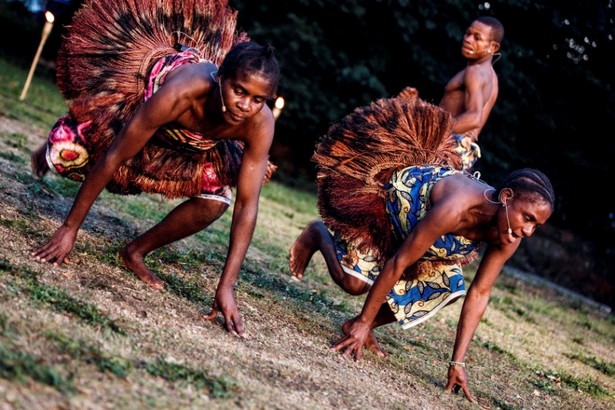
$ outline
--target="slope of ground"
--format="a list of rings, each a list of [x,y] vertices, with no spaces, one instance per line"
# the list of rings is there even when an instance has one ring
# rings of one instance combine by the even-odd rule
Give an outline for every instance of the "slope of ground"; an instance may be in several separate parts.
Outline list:
[[[391,325],[375,332],[390,356],[384,360],[367,353],[360,362],[345,359],[329,347],[339,336],[342,323],[359,312],[364,297],[350,297],[341,292],[328,277],[322,260],[317,254],[302,282],[288,276],[288,249],[304,225],[316,216],[315,198],[272,183],[264,189],[255,237],[235,292],[249,337],[241,340],[223,330],[221,318],[212,323],[203,320],[200,314],[209,310],[225,254],[230,212],[206,231],[151,255],[147,261],[165,282],[165,291],[154,291],[122,267],[116,255],[122,245],[155,222],[176,203],[154,196],[122,197],[104,194],[94,207],[78,237],[70,265],[56,267],[33,260],[29,254],[52,234],[68,211],[78,185],[50,175],[39,181],[30,172],[29,154],[44,138],[47,131],[29,122],[0,115],[0,409],[124,409],[147,408],[182,409],[196,408],[313,409],[452,409],[475,408],[460,395],[446,395],[443,389],[461,303],[445,308],[437,317],[407,332]],[[545,286],[529,283],[505,273],[499,280],[467,356],[470,387],[484,409],[603,409],[615,407],[615,324],[611,316]],[[472,269],[467,269],[467,280],[472,280]]]

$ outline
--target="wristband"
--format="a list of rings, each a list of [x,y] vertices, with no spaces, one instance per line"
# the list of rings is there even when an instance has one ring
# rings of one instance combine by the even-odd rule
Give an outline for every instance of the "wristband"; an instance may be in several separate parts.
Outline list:
[[[463,362],[451,361],[453,360],[449,361],[449,365],[459,366],[464,368],[466,367],[465,362]]]

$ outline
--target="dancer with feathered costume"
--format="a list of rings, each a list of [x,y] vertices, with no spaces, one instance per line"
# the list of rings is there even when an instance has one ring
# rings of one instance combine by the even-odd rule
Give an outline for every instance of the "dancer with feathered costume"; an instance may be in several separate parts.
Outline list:
[[[227,1],[211,0],[190,1],[170,0],[124,0],[118,1],[88,2],[77,12],[58,53],[57,68],[58,89],[69,102],[69,115],[60,119],[52,131],[47,151],[47,163],[60,174],[71,179],[82,181],[92,165],[109,147],[115,136],[144,101],[154,63],[178,55],[178,48],[189,51],[184,59],[175,65],[207,60],[218,66],[232,45],[249,40],[246,32],[235,32],[237,12],[227,7]],[[117,171],[108,187],[109,191],[121,193],[159,193],[171,198],[199,194],[205,164],[212,163],[220,180],[226,184],[235,184],[242,151],[241,143],[233,140],[221,140],[211,149],[178,155],[177,151],[160,144],[150,143]],[[37,169],[40,177],[48,169],[39,157]],[[267,180],[276,167],[269,164]]]
[[[548,178],[538,170],[525,169],[513,173],[496,189],[459,168],[461,159],[454,151],[454,142],[449,136],[453,119],[447,111],[417,99],[394,98],[381,100],[357,109],[332,126],[319,143],[313,157],[317,165],[318,205],[323,220],[311,221],[290,249],[290,268],[294,276],[301,279],[313,253],[322,252],[332,279],[347,292],[354,295],[369,293],[359,316],[346,322],[342,328],[344,336],[334,344],[334,349],[359,359],[364,346],[383,357],[387,354],[379,347],[373,333],[375,327],[396,322],[404,328],[415,326],[431,317],[440,309],[466,294],[462,267],[476,258],[479,245],[486,245],[486,249],[464,303],[449,371],[448,392],[455,386],[461,386],[469,400],[475,401],[469,392],[463,361],[470,341],[487,304],[491,288],[502,267],[518,248],[521,238],[532,235],[537,226],[545,222],[554,209],[554,193]]]
[[[32,254],[40,260],[55,263],[65,262],[74,244],[78,230],[94,201],[104,188],[121,194],[158,193],[170,198],[189,197],[160,223],[120,251],[125,265],[153,288],[162,289],[164,283],[145,266],[143,257],[153,250],[202,230],[222,215],[231,203],[231,187],[237,188],[228,259],[223,271],[210,319],[221,309],[225,317],[227,329],[233,333],[244,333],[233,295],[233,286],[251,239],[256,221],[260,189],[275,167],[268,162],[268,154],[274,134],[274,118],[265,102],[275,95],[279,79],[279,67],[272,47],[251,42],[245,33],[235,31],[237,12],[230,9],[225,0],[89,0],[77,11],[59,52],[57,66],[58,86],[69,103],[69,113],[54,126],[45,145],[34,153],[32,160],[34,172],[41,177],[50,168],[67,177],[83,182],[69,215],[47,244]]]

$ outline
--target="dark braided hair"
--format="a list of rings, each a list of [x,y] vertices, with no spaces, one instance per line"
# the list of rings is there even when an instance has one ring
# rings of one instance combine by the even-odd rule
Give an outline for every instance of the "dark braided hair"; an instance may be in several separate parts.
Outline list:
[[[514,195],[521,196],[526,196],[530,197],[538,195],[546,202],[550,205],[551,209],[554,209],[555,195],[552,185],[549,179],[545,174],[538,170],[529,168],[524,168],[512,172],[508,176],[496,190],[496,192],[501,192],[502,189],[507,188],[512,189]]]
[[[238,43],[229,50],[219,68],[219,75],[234,77],[241,71],[245,73],[252,73],[257,72],[265,78],[269,80],[274,94],[276,93],[279,81],[280,73],[278,62],[275,53],[275,48],[270,45],[261,45],[255,42],[250,41]]]

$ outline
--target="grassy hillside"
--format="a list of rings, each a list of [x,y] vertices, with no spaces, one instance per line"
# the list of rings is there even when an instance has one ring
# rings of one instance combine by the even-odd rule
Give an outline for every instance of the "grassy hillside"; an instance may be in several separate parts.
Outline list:
[[[28,255],[51,235],[67,213],[79,185],[52,175],[38,181],[30,172],[29,153],[43,141],[51,125],[64,113],[64,104],[51,83],[35,78],[25,103],[17,100],[27,73],[0,61],[0,409],[269,408],[475,409],[462,395],[445,395],[443,388],[461,303],[453,304],[428,322],[406,332],[393,325],[375,331],[382,345],[391,354],[386,360],[367,353],[360,363],[345,359],[329,347],[339,336],[342,323],[359,312],[364,297],[350,297],[339,290],[330,279],[318,254],[299,283],[288,274],[288,249],[304,225],[317,216],[315,197],[272,182],[264,188],[256,232],[235,291],[249,339],[235,338],[222,329],[221,318],[212,323],[202,320],[201,313],[208,312],[226,253],[230,211],[206,231],[150,255],[146,261],[165,282],[165,291],[154,291],[121,266],[116,253],[124,244],[156,222],[179,202],[148,195],[122,197],[104,193],[86,220],[72,255],[73,264],[57,267],[36,262]],[[615,409],[615,320],[601,311],[547,287],[528,283],[504,271],[493,291],[491,301],[467,355],[470,387],[484,409]],[[474,273],[470,266],[465,273],[469,283]]]

